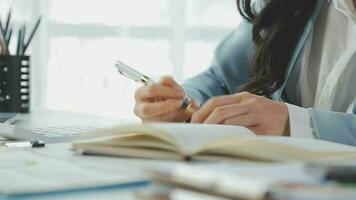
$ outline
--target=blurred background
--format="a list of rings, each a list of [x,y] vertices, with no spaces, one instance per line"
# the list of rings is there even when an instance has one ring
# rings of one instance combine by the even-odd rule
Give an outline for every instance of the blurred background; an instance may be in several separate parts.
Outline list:
[[[72,111],[107,116],[112,116],[122,118],[134,118],[132,111],[134,103],[134,91],[139,85],[120,76],[114,68],[114,62],[118,59],[151,76],[157,78],[162,75],[169,74],[173,76],[180,82],[189,77],[193,76],[209,67],[215,48],[222,39],[238,25],[241,20],[238,14],[235,0],[0,0],[0,11],[1,19],[5,18],[8,11],[11,7],[16,28],[25,23],[31,28],[38,17],[42,15],[42,22],[39,30],[28,52],[32,59],[31,66],[31,110],[50,109]]]

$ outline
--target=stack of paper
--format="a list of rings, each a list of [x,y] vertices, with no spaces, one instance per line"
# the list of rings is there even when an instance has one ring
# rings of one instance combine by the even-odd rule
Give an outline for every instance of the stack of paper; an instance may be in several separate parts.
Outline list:
[[[335,184],[321,183],[320,179],[313,177],[306,173],[304,164],[300,163],[295,164],[274,164],[237,166],[229,165],[222,165],[213,167],[197,167],[184,165],[174,168],[158,168],[150,170],[149,173],[154,183],[154,186],[138,193],[139,198],[151,199],[154,197],[164,197],[167,199],[181,200],[183,196],[187,199],[222,199],[265,200],[287,200],[292,199],[317,200],[351,200],[356,199],[356,187],[348,188],[340,187]],[[192,198],[186,198],[188,194]]]

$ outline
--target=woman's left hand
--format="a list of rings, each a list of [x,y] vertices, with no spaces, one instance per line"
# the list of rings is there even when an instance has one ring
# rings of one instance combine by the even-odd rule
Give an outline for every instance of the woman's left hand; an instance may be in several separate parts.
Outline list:
[[[248,128],[257,134],[262,135],[275,135],[280,136],[285,135],[289,135],[289,116],[287,104],[268,99],[264,97],[251,94],[247,92],[237,94],[212,98],[197,111],[192,117],[192,123],[222,124],[229,125],[236,125],[243,126]]]

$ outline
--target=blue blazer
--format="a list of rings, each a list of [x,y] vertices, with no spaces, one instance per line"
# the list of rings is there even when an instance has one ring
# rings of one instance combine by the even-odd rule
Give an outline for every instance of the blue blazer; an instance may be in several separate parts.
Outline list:
[[[241,84],[247,82],[249,76],[248,71],[250,61],[255,51],[255,46],[252,40],[252,25],[246,22],[242,22],[239,27],[228,36],[217,48],[215,52],[215,57],[212,65],[207,70],[188,80],[182,85],[186,92],[198,101],[202,106],[210,97],[233,94],[238,89]],[[329,141],[352,145],[356,146],[356,99],[355,97],[353,114],[341,113],[334,112],[312,108],[310,108],[311,119],[316,138]],[[273,94],[272,99],[279,101],[283,101],[282,96],[282,92],[294,89],[288,88],[287,83],[293,70],[307,40],[312,31],[316,19],[325,0],[318,0],[316,8],[307,24],[300,40],[296,48],[287,71],[286,80],[285,84],[277,91]],[[287,103],[296,104],[294,99],[288,99]]]

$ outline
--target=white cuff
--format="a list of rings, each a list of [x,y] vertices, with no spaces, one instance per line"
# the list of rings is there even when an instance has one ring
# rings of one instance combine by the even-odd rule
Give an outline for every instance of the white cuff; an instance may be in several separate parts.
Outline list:
[[[315,138],[313,134],[313,130],[312,126],[311,117],[308,109],[289,104],[287,104],[289,113],[290,131],[290,136],[292,137],[305,138]]]

